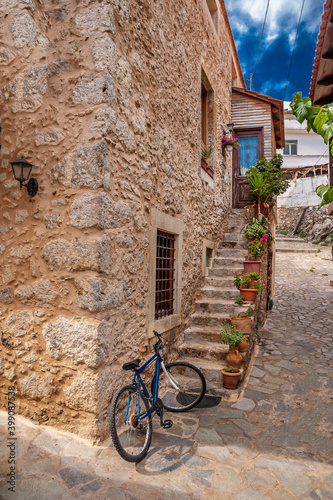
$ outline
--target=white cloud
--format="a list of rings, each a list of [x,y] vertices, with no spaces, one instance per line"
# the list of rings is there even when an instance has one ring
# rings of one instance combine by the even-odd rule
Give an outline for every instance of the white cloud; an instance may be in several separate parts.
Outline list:
[[[295,31],[297,27],[302,4],[302,0],[270,0],[264,35],[264,40],[265,44],[270,44],[278,37],[285,33],[288,38],[292,48],[294,43]],[[258,31],[258,39],[260,36],[266,10],[267,0],[225,0],[226,5],[232,28],[236,36],[243,35],[250,28],[256,28]],[[318,33],[322,8],[318,19],[318,4],[314,5],[317,2],[311,2],[307,1],[304,5],[302,20],[308,33]],[[292,29],[294,37],[290,34]]]

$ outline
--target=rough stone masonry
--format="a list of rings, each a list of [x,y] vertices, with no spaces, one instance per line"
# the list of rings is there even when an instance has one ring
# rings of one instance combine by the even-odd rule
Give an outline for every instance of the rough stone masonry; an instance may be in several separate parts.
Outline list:
[[[217,2],[219,13],[217,34],[205,0],[85,0],[78,2],[71,0],[2,0],[0,6],[1,165],[0,176],[1,201],[0,242],[1,263],[0,284],[1,320],[0,371],[1,407],[6,407],[7,385],[15,385],[17,392],[17,411],[34,420],[66,429],[92,439],[102,439],[107,431],[107,409],[113,393],[122,381],[121,364],[147,351],[149,275],[150,249],[151,207],[183,221],[181,326],[169,333],[175,344],[188,319],[201,278],[203,239],[217,242],[221,237],[230,205],[231,157],[221,151],[220,142],[223,127],[230,119],[232,77],[241,83],[240,68],[222,2]],[[209,109],[212,124],[209,137],[213,152],[211,161],[215,171],[213,185],[206,182],[201,169],[201,76],[203,70],[214,94]],[[35,165],[32,175],[39,181],[39,193],[31,199],[14,178],[9,163],[22,156]]]

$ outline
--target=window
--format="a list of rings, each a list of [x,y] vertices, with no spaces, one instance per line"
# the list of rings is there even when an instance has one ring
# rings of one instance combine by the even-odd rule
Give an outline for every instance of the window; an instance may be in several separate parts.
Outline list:
[[[283,152],[284,155],[296,155],[298,154],[297,149],[298,151],[298,141],[296,140],[286,140],[285,145]]]
[[[153,330],[157,330],[161,333],[171,330],[181,324],[182,270],[182,250],[184,225],[182,220],[171,216],[153,208],[151,209],[151,226],[150,247],[149,270],[149,314],[148,337],[153,337]]]
[[[202,141],[206,146],[208,142],[208,92],[204,84],[202,84],[201,91],[201,135]]]
[[[173,234],[158,230],[157,233],[156,256],[156,285],[155,308],[155,319],[160,319],[173,314],[174,310],[175,274],[175,235]]]
[[[207,5],[209,10],[212,21],[213,24],[216,32],[218,35],[218,7],[216,1],[217,0],[206,0]]]
[[[201,153],[204,151],[208,152],[208,156],[202,157],[201,162],[202,171],[201,175],[207,183],[214,187],[214,159],[215,161],[214,150],[214,93],[205,72],[202,69],[201,76]]]
[[[239,171],[240,169],[239,175],[244,176],[249,168],[255,164],[258,158],[258,137],[240,137],[239,140]]]

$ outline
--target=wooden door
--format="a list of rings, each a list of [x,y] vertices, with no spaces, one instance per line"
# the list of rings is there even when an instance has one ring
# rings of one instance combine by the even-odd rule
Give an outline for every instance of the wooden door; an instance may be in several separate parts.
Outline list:
[[[255,196],[250,193],[245,174],[250,167],[255,164],[256,160],[264,156],[263,132],[263,128],[258,128],[254,129],[239,129],[234,131],[233,136],[239,139],[239,150],[233,150],[233,208],[243,208],[248,205],[252,204],[255,200]]]

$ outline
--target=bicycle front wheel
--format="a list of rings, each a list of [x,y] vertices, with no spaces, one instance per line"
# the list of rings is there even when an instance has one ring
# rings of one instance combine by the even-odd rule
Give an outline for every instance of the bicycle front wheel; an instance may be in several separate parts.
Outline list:
[[[131,462],[139,462],[145,457],[149,449],[152,437],[152,423],[151,416],[147,417],[141,421],[138,421],[139,413],[139,397],[138,388],[128,385],[117,391],[112,400],[110,408],[110,417],[109,421],[112,440],[117,451],[124,460]],[[142,415],[148,412],[149,406],[147,398],[140,392],[140,414]]]
[[[173,412],[183,412],[191,409],[198,405],[204,396],[206,389],[206,383],[205,378],[201,371],[195,366],[185,362],[173,362],[165,365],[168,376],[161,369],[159,385],[159,397],[162,399],[165,410]],[[152,388],[154,383],[153,379]]]

